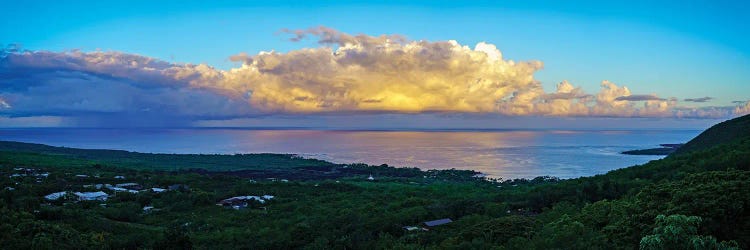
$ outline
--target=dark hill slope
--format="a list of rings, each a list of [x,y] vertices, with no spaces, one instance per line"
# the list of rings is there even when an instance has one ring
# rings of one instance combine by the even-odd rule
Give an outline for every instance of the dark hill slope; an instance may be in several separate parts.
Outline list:
[[[674,152],[673,154],[676,155],[708,149],[720,144],[729,143],[741,140],[746,138],[750,138],[750,115],[747,115],[740,117],[717,124],[706,130],[698,136],[687,143]]]
[[[732,134],[750,130],[750,123],[746,123],[750,117],[745,116],[715,125],[695,139],[690,142],[696,150],[672,154],[663,159],[652,161],[642,165],[638,165],[611,171],[606,174],[566,180],[555,183],[544,184],[535,186],[530,193],[516,201],[525,203],[525,207],[529,207],[536,211],[551,207],[556,203],[562,201],[577,203],[595,202],[604,199],[611,200],[638,193],[643,188],[656,183],[679,181],[690,175],[708,172],[733,170],[750,171],[750,136],[734,136],[724,142],[720,139],[716,139],[717,135]]]

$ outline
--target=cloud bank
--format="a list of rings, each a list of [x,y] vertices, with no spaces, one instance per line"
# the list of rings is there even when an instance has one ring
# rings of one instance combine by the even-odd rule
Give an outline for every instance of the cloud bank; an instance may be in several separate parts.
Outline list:
[[[454,41],[415,41],[396,35],[369,36],[348,34],[324,27],[301,30],[282,30],[294,42],[313,38],[321,47],[295,50],[283,53],[273,51],[254,54],[239,53],[230,57],[232,61],[241,62],[241,66],[227,70],[220,70],[204,64],[178,64],[144,56],[119,52],[45,51],[24,51],[14,47],[0,52],[0,116],[69,116],[96,124],[98,120],[126,123],[152,122],[181,123],[204,119],[226,119],[275,114],[362,113],[488,113],[515,116],[682,117],[705,117],[718,118],[750,113],[750,102],[724,107],[690,108],[680,107],[676,98],[666,98],[651,94],[633,94],[629,88],[604,80],[598,93],[587,93],[567,81],[560,82],[555,91],[545,92],[533,75],[544,67],[541,61],[516,61],[505,59],[495,45],[482,42],[470,47]],[[711,97],[686,99],[685,102],[707,102]]]

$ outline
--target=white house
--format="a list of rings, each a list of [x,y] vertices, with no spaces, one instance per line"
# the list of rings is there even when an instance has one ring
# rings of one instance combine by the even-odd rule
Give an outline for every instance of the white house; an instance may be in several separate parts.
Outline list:
[[[269,195],[264,195],[262,196],[239,196],[228,198],[218,202],[216,205],[235,208],[233,209],[238,209],[247,207],[250,200],[254,200],[262,204],[267,203],[265,202],[272,199],[276,197]]]
[[[67,192],[65,191],[61,192],[58,192],[54,193],[44,196],[46,200],[57,200],[65,196]]]
[[[83,200],[90,201],[95,201],[93,200],[103,201],[107,200],[107,199],[109,195],[101,191],[97,191],[99,192],[77,192],[73,193],[78,197],[79,200],[85,201]]]
[[[108,189],[118,192],[125,192],[134,193],[138,193],[138,191],[136,190],[132,190],[124,188],[118,187],[109,187]]]

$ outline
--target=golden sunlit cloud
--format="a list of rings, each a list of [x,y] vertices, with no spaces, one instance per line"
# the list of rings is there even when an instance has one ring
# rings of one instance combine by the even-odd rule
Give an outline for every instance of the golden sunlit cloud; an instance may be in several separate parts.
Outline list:
[[[240,68],[226,72],[222,87],[252,91],[251,103],[254,107],[271,111],[307,112],[348,111],[384,111],[407,112],[441,111],[458,112],[491,112],[498,111],[499,102],[505,98],[538,88],[539,84],[533,77],[534,72],[543,67],[539,61],[517,62],[503,59],[501,53],[491,44],[479,43],[473,49],[453,41],[438,42],[412,41],[408,42],[390,37],[351,36],[327,29],[318,32],[314,30],[308,33],[319,36],[321,44],[337,44],[339,48],[325,47],[292,51],[288,53],[264,52],[244,59],[244,65]],[[298,37],[307,33],[298,31]]]
[[[410,41],[400,36],[386,36],[351,35],[324,27],[303,30],[284,30],[294,35],[290,40],[297,41],[310,37],[317,37],[320,48],[295,50],[288,53],[262,52],[253,56],[244,53],[233,56],[232,60],[244,62],[242,67],[225,72],[218,86],[231,90],[251,93],[249,101],[253,107],[272,112],[290,112],[294,113],[358,111],[407,112],[493,112],[510,115],[556,115],[643,116],[666,115],[673,103],[659,98],[646,100],[642,107],[636,107],[635,100],[626,99],[632,94],[628,89],[607,81],[602,82],[602,91],[595,96],[589,95],[565,81],[559,84],[556,92],[548,94],[544,92],[539,82],[534,79],[534,74],[544,66],[540,61],[518,62],[504,59],[501,52],[492,44],[481,42],[472,48],[454,41]],[[213,76],[210,81],[198,83],[199,86],[217,86]]]

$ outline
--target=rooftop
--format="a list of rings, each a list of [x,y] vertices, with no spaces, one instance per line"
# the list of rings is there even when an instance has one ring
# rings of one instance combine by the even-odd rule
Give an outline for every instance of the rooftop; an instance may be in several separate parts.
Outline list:
[[[433,226],[437,226],[447,224],[453,222],[450,218],[446,218],[442,219],[436,220],[424,222],[425,225],[428,226],[432,227]]]

